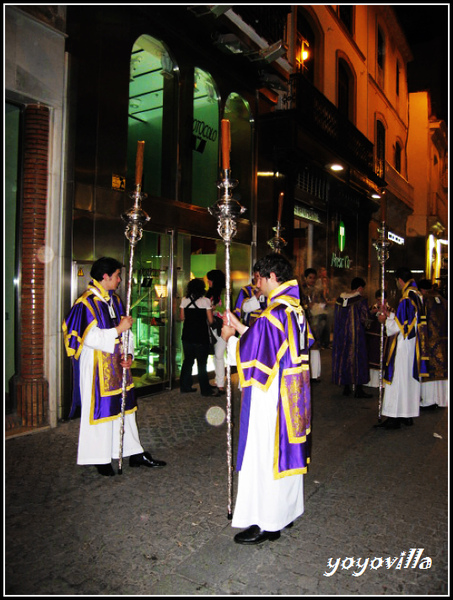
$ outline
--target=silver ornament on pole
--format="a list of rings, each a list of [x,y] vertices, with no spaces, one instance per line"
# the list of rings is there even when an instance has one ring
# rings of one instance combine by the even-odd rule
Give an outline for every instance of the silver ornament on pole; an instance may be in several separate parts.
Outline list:
[[[377,252],[377,256],[381,267],[381,288],[382,310],[384,313],[385,301],[385,264],[389,257],[389,248],[391,244],[388,237],[385,221],[381,221],[381,228],[377,230],[380,235],[379,239],[373,244]],[[381,323],[380,342],[380,359],[379,382],[378,418],[381,422],[381,414],[383,394],[384,353],[384,339],[385,323]]]
[[[281,233],[284,229],[281,225],[282,210],[283,206],[284,196],[284,192],[280,192],[279,197],[278,204],[278,208],[277,225],[273,229],[276,235],[267,242],[274,252],[281,253],[282,249],[287,245],[287,242],[282,238]]]
[[[133,275],[133,266],[135,247],[142,237],[143,233],[143,227],[150,219],[146,212],[142,210],[141,205],[142,200],[148,196],[141,192],[143,169],[144,147],[145,141],[137,141],[137,148],[135,178],[135,191],[129,195],[134,202],[133,206],[125,213],[121,217],[126,224],[125,231],[125,236],[129,242],[129,260],[126,293],[126,316],[130,316]],[[128,369],[123,367],[121,412],[120,421],[120,437],[118,474],[122,474],[123,450],[125,408],[127,393],[127,377]],[[127,360],[129,344],[130,330],[127,330],[122,333],[122,348],[123,360]]]
[[[225,245],[225,270],[226,282],[225,305],[228,310],[231,305],[231,281],[230,248],[232,238],[237,234],[236,219],[247,210],[236,200],[232,196],[232,189],[237,186],[238,182],[230,178],[230,150],[231,146],[230,129],[230,121],[223,119],[221,123],[221,139],[222,161],[223,179],[217,184],[222,193],[219,201],[208,209],[211,215],[215,216],[218,220],[217,230]],[[232,478],[233,474],[232,457],[232,405],[231,372],[229,361],[227,361],[226,370],[226,411],[227,433],[227,457],[228,479],[228,519],[232,519]]]

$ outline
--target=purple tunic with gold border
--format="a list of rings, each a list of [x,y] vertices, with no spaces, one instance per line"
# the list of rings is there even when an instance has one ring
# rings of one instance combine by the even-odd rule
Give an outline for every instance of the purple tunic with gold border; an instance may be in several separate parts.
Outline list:
[[[413,378],[419,381],[425,380],[428,376],[429,362],[428,336],[426,314],[422,295],[418,289],[415,281],[412,279],[404,284],[402,291],[402,296],[398,305],[395,320],[404,339],[416,339],[415,352],[413,366]],[[389,354],[386,363],[385,375],[384,379],[386,383],[391,383],[393,379],[395,367],[395,358],[397,350],[397,336],[392,341],[389,350]]]
[[[102,329],[111,329],[117,326],[125,312],[121,299],[117,294],[105,291],[95,280],[89,283],[87,291],[76,300],[62,326],[64,335],[65,350],[72,361],[74,380],[72,405],[69,417],[72,418],[75,414],[77,407],[81,406],[80,385],[80,367],[79,360],[88,333],[95,327]],[[120,363],[122,359],[121,341],[117,338],[113,354],[94,349],[94,362],[93,403],[90,420],[94,423],[109,420],[118,417],[121,413],[123,368]],[[125,413],[136,411],[137,407],[130,370],[128,369],[126,383],[126,396]]]
[[[241,469],[246,444],[252,392],[253,385],[266,392],[277,376],[279,383],[279,391],[273,472],[276,479],[289,475],[306,473],[310,458],[311,406],[310,387],[309,358],[308,350],[314,341],[300,302],[298,282],[294,280],[282,284],[270,294],[267,307],[251,327],[241,336],[237,348],[237,361],[239,378],[243,392],[242,398],[237,465],[237,471]]]

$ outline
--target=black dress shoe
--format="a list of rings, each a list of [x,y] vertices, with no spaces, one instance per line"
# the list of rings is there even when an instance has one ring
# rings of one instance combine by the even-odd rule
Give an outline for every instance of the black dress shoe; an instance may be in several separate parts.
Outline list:
[[[372,394],[369,394],[365,392],[362,388],[358,386],[354,394],[354,397],[357,398],[371,398],[373,397]]]
[[[149,452],[145,452],[142,454],[132,455],[129,460],[129,467],[136,467],[145,466],[151,468],[155,468],[162,467],[166,466],[166,462],[154,459],[152,457]]]
[[[350,386],[349,385],[345,385],[344,387],[343,394],[344,396],[348,396],[351,395],[352,391]]]
[[[404,425],[408,426],[412,426],[414,425],[413,418],[400,418],[400,420]]]
[[[234,541],[239,544],[248,545],[254,545],[259,544],[267,540],[273,541],[280,537],[280,531],[269,532],[261,529],[258,525],[253,525],[245,530],[239,533],[234,536]]]
[[[111,463],[106,464],[96,465],[99,474],[105,476],[113,476],[115,475],[115,471],[114,471],[112,466]]]
[[[401,428],[401,424],[399,419],[397,418],[391,418],[389,417],[384,421],[374,426],[375,428],[394,429],[399,429]]]
[[[180,389],[180,392],[183,393],[192,393],[197,391],[196,388],[193,387],[186,390],[187,389]]]

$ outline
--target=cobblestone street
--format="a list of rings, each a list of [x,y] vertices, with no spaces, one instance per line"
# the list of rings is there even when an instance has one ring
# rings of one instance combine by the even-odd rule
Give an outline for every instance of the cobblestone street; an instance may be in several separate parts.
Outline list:
[[[213,426],[206,423],[206,411],[213,402],[225,409],[225,398],[202,398],[199,393],[181,395],[178,389],[139,399],[138,421],[143,446],[168,464],[164,469],[131,469],[125,460],[122,476],[100,477],[94,467],[76,466],[79,419],[63,423],[56,427],[5,441],[5,595],[22,595],[447,595],[449,590],[448,509],[448,408],[423,412],[413,426],[394,431],[376,430],[378,390],[373,390],[373,400],[342,397],[341,389],[330,384],[330,351],[323,352],[322,382],[313,386],[313,447],[311,467],[305,479],[305,514],[277,540],[254,547],[239,546],[233,542],[234,531],[227,517],[226,425]],[[239,397],[233,375],[233,418],[237,421]],[[236,474],[233,483],[233,501],[235,496]]]

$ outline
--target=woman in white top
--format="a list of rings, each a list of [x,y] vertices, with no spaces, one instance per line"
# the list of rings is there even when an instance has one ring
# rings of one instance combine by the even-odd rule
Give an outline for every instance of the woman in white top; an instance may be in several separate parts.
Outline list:
[[[195,360],[197,361],[198,373],[201,395],[206,396],[215,395],[209,383],[207,371],[207,362],[210,344],[208,328],[213,321],[213,317],[210,299],[205,297],[205,285],[203,279],[193,279],[188,283],[185,297],[181,300],[180,311],[180,317],[183,322],[182,342],[184,354],[184,358],[180,375],[180,393],[187,393],[197,391],[192,386],[192,370]]]

